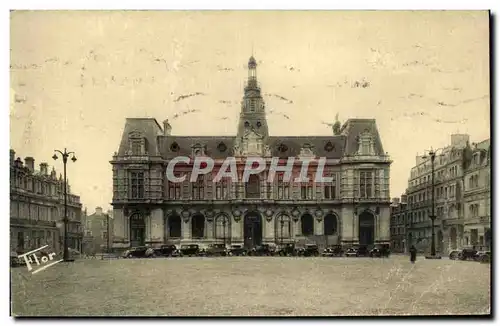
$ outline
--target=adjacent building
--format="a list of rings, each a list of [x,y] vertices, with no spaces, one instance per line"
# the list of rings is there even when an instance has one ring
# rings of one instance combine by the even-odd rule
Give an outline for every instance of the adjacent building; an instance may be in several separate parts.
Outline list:
[[[373,244],[390,242],[390,219],[389,172],[391,160],[384,150],[374,119],[349,119],[343,125],[336,120],[332,134],[323,136],[297,136],[279,137],[270,135],[266,118],[266,107],[257,78],[257,64],[252,56],[248,63],[248,78],[245,84],[236,136],[177,136],[172,134],[172,127],[167,119],[162,126],[153,118],[127,118],[119,147],[112,159],[113,183],[114,249],[140,245],[155,246],[164,243],[196,243],[205,244],[214,242],[240,244],[250,247],[263,243],[312,242],[319,244]],[[247,183],[241,182],[245,159],[249,156],[265,157],[268,163],[272,157],[279,157],[281,165],[290,157],[296,158],[293,174],[298,177],[302,159],[326,157],[327,161],[323,175],[334,178],[330,183],[314,183],[315,166],[309,167],[309,182],[285,182],[282,174],[278,174],[273,183],[267,183],[269,162],[264,171],[258,175],[252,175]],[[166,166],[176,156],[208,156],[215,160],[213,173],[200,176],[195,182],[189,182],[192,165],[177,164],[174,172],[176,176],[188,175],[184,183],[170,183],[166,177]],[[234,183],[226,179],[214,182],[214,176],[226,157],[236,157],[239,181]]]
[[[402,253],[407,252],[408,249],[406,244],[407,214],[407,196],[402,194],[401,198],[393,198],[391,205],[391,221],[390,225],[391,243],[391,249],[393,252]]]
[[[408,198],[407,243],[414,245],[420,250],[429,251],[432,233],[430,215],[432,215],[432,192],[434,188],[435,239],[437,252],[445,254],[450,250],[473,244],[485,243],[486,236],[490,237],[489,232],[489,181],[491,177],[489,173],[489,140],[470,146],[469,135],[461,134],[452,134],[450,145],[436,152],[434,164],[434,183],[432,183],[432,164],[429,156],[416,156],[416,166],[412,168],[406,194]]]
[[[462,243],[466,246],[474,246],[491,248],[491,154],[490,139],[472,145],[468,159],[465,163],[464,184],[464,204],[463,239]]]
[[[91,254],[107,252],[112,246],[113,219],[111,210],[104,214],[102,207],[96,207],[95,212],[88,216],[85,209],[83,216],[84,216],[82,222],[84,226],[84,243],[82,252],[86,254]]]
[[[51,249],[57,252],[63,248],[64,226],[63,222],[64,216],[64,202],[63,193],[64,182],[61,176],[57,177],[54,167],[49,174],[48,164],[44,162],[40,163],[38,172],[35,168],[35,161],[33,157],[26,157],[24,162],[19,158],[15,158],[15,151],[10,149],[10,243],[12,251],[24,252],[38,248],[44,245],[49,245]],[[68,216],[69,220],[68,229],[69,247],[80,251],[82,234],[80,219],[81,204],[79,196],[72,194],[68,184]]]

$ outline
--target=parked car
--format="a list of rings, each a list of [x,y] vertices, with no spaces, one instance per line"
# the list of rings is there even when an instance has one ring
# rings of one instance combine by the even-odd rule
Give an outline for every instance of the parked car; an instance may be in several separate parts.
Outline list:
[[[17,267],[21,265],[20,258],[19,260],[17,252],[11,252],[10,255],[10,267]]]
[[[154,250],[145,246],[140,246],[142,247],[134,247],[125,251],[122,256],[124,258],[146,258],[153,257],[154,255]]]
[[[282,256],[295,256],[297,255],[297,251],[294,243],[288,243],[279,247],[279,248],[276,253],[277,255]]]
[[[227,254],[227,249],[225,245],[223,244],[210,244],[207,249],[206,252],[206,256],[226,256]]]
[[[228,255],[233,256],[246,256],[247,254],[247,250],[241,245],[231,245],[228,251]]]
[[[357,249],[353,247],[349,248],[345,251],[345,256],[348,257],[357,257]]]
[[[344,251],[341,245],[333,245],[324,249],[322,256],[329,257],[340,257],[344,255]]]
[[[174,245],[163,245],[158,248],[155,248],[154,251],[156,256],[158,256],[173,257],[178,256],[178,251],[176,246]]]
[[[476,258],[477,250],[473,248],[464,248],[460,253],[459,251],[458,259],[463,260],[476,260]]]
[[[181,245],[180,252],[180,256],[190,256],[188,257],[194,256],[198,256],[200,252],[200,248],[199,245],[195,244],[190,244],[186,245]]]
[[[377,258],[384,257],[389,257],[390,255],[390,250],[388,245],[379,245],[381,246],[376,246],[370,250],[369,255],[371,257],[379,257]]]
[[[251,249],[248,253],[249,256],[272,256],[274,252],[271,246],[267,244],[263,244],[255,247]]]
[[[305,247],[301,248],[302,249],[298,252],[299,256],[309,257],[312,256],[319,256],[319,250],[317,245],[315,244],[306,244]]]
[[[481,250],[483,251],[478,251],[476,254],[476,260],[482,263],[491,263],[491,251]]]
[[[370,256],[370,251],[367,246],[359,246],[357,249],[357,257],[366,257]]]
[[[458,259],[460,254],[461,250],[456,249],[449,251],[449,259],[454,260]]]

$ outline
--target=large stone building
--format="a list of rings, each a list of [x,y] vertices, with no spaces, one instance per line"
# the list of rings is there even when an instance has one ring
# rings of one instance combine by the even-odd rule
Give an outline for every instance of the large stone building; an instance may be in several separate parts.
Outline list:
[[[19,158],[15,159],[15,151],[10,149],[10,243],[12,251],[23,252],[39,248],[44,245],[49,245],[56,253],[63,248],[64,227],[63,223],[64,213],[64,201],[63,192],[64,183],[61,176],[57,178],[55,169],[48,173],[48,163],[40,163],[40,171],[35,171],[35,161],[33,157],[26,157],[24,162]],[[77,250],[81,249],[82,230],[80,220],[81,205],[79,196],[72,194],[68,184],[68,238],[69,247]]]
[[[469,244],[467,239],[472,239],[467,234],[477,234],[477,231],[467,231],[471,230],[481,230],[483,235],[489,229],[484,227],[486,223],[489,227],[489,214],[485,208],[488,207],[489,189],[485,182],[489,176],[489,142],[483,142],[481,147],[487,147],[488,149],[473,149],[470,145],[468,135],[460,134],[452,134],[450,145],[438,151],[434,163],[434,185],[436,250],[442,254],[446,254],[449,250],[459,248]],[[418,249],[428,251],[430,247],[432,233],[430,216],[432,208],[432,192],[431,161],[429,156],[416,156],[416,166],[412,168],[407,190],[408,202],[408,214],[407,243],[416,245]],[[473,181],[469,184],[470,177],[466,178],[468,174],[474,175],[478,174],[482,175],[481,186]],[[483,208],[480,213],[476,210],[480,202]],[[467,219],[469,224],[474,226],[465,228]],[[472,157],[478,157],[477,165]],[[479,235],[474,237],[479,241]]]
[[[82,253],[89,254],[102,253],[107,251],[112,248],[112,239],[113,225],[112,212],[104,213],[102,207],[96,207],[95,212],[87,216],[86,209],[83,214],[82,223],[84,227],[84,237]]]
[[[465,163],[464,184],[464,215],[463,238],[462,243],[466,246],[482,246],[491,248],[491,160],[490,139],[472,145],[468,159]]]
[[[391,246],[393,252],[403,253],[408,251],[406,242],[407,214],[407,196],[402,194],[401,198],[393,198],[391,205],[391,220],[390,224]]]
[[[257,78],[257,65],[253,56],[248,62],[248,79],[245,86],[236,136],[175,136],[167,119],[161,127],[154,118],[127,118],[118,151],[112,158],[113,184],[114,248],[123,248],[145,244],[154,246],[163,243],[205,243],[220,242],[244,244],[249,247],[262,243],[302,242],[356,244],[389,243],[390,204],[389,185],[390,158],[384,151],[374,119],[349,119],[343,126],[337,121],[330,136],[270,136],[267,123],[265,105]],[[298,177],[301,159],[326,157],[327,161],[323,174],[334,179],[326,184],[314,182],[284,182],[282,174],[278,174],[273,183],[266,182],[271,157],[279,157],[282,165],[290,157],[296,158],[293,174]],[[196,182],[188,182],[192,165],[176,164],[175,175],[188,175],[184,183],[170,183],[165,176],[168,162],[177,156],[208,156],[214,160],[214,172],[199,177]],[[236,157],[239,181],[234,183],[226,179],[214,182],[214,175],[226,157]],[[267,161],[267,168],[258,175],[252,175],[246,183],[242,182],[242,173],[247,156],[264,157]],[[309,175],[314,179],[315,165],[311,164]]]

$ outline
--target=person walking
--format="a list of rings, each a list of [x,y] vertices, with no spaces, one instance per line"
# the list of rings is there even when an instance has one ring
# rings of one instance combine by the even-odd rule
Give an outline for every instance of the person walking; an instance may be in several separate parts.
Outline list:
[[[417,250],[413,244],[410,249],[410,259],[411,263],[415,263],[417,254]]]

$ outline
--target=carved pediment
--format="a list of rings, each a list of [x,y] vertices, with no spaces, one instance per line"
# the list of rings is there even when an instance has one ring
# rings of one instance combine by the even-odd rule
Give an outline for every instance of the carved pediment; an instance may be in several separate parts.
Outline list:
[[[308,144],[304,144],[301,149],[299,156],[300,157],[315,157],[315,154],[314,154],[312,145]]]
[[[356,153],[356,155],[367,156],[374,156],[375,154],[375,148],[374,144],[375,142],[375,138],[373,134],[367,129],[365,130],[357,137],[358,145],[358,149]]]
[[[129,138],[133,139],[142,138],[142,133],[139,131],[135,130],[133,131],[128,134]]]
[[[242,139],[242,143],[241,154],[246,156],[251,155],[256,155],[260,156],[263,155],[263,137],[252,129],[246,132]]]

